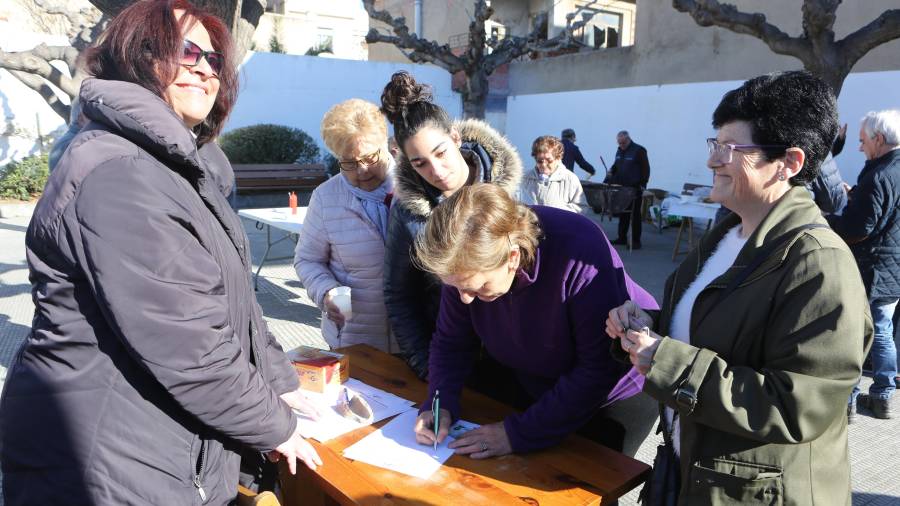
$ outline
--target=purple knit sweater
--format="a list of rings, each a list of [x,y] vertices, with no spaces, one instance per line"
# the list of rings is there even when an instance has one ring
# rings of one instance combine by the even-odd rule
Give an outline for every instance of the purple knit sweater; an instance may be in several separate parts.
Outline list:
[[[610,356],[611,338],[605,333],[605,321],[610,310],[629,299],[646,309],[659,309],[653,297],[629,278],[618,255],[600,228],[588,218],[571,212],[534,205],[543,234],[538,246],[534,265],[526,270],[520,270],[509,292],[490,303],[477,299],[468,305],[462,303],[456,288],[444,286],[436,330],[431,343],[429,366],[429,396],[421,409],[429,409],[434,390],[441,390],[441,407],[449,410],[454,420],[460,416],[460,393],[471,370],[481,341],[490,355],[516,372],[518,380],[535,401],[526,411],[508,416],[503,422],[515,453],[550,447],[582,426],[601,406],[632,396],[641,390],[643,378]]]

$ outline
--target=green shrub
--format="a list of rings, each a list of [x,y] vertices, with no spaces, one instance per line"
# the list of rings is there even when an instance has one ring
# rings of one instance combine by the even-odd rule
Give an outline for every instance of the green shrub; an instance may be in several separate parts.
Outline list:
[[[324,157],[322,158],[321,163],[325,165],[327,173],[331,176],[335,176],[341,172],[339,161],[337,158],[330,153],[326,153]]]
[[[219,137],[219,144],[231,162],[237,164],[255,164],[314,163],[319,160],[319,149],[312,137],[301,130],[281,125],[261,124],[235,129]]]
[[[48,156],[43,154],[29,156],[19,161],[10,162],[0,170],[0,198],[18,199],[27,201],[42,192],[49,176]]]

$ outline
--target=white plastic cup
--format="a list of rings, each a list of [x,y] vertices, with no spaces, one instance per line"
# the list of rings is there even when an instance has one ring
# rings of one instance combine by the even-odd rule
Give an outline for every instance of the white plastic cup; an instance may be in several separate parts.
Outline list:
[[[341,314],[345,317],[345,320],[349,320],[352,316],[351,288],[346,286],[340,286],[334,288],[329,291],[332,297],[332,301],[336,307],[340,310]]]

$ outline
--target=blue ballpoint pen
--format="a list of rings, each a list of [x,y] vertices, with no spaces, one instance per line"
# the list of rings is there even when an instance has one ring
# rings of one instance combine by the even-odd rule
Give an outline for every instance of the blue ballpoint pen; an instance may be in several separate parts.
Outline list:
[[[433,398],[432,407],[433,425],[435,437],[433,447],[436,452],[438,441],[439,423],[440,411],[439,390],[436,390]]]

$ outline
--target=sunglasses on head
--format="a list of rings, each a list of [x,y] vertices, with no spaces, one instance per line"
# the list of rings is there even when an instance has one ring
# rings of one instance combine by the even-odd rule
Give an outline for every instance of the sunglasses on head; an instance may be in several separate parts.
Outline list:
[[[205,51],[192,41],[185,39],[183,43],[183,51],[180,64],[190,67],[196,66],[204,57],[214,74],[218,75],[221,71],[224,65],[224,56],[221,52],[213,51]]]

